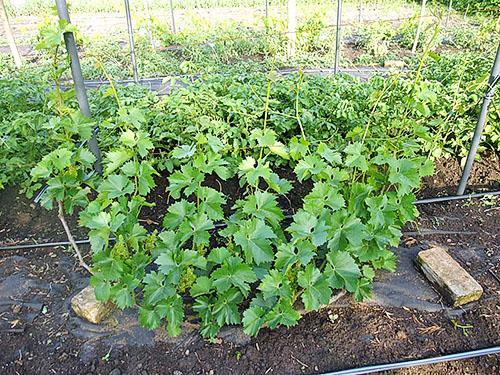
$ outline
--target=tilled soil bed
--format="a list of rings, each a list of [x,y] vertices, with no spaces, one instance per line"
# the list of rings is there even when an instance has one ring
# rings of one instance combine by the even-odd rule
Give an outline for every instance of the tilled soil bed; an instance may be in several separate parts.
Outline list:
[[[194,331],[186,329],[179,339],[171,340],[157,332],[153,333],[137,328],[133,312],[114,315],[99,327],[84,323],[69,310],[69,299],[86,285],[88,279],[71,254],[63,248],[52,248],[23,251],[2,251],[0,257],[0,373],[13,374],[17,373],[140,374],[283,374],[316,373],[380,363],[427,357],[492,346],[500,344],[499,308],[500,274],[500,256],[498,236],[500,226],[499,201],[490,199],[463,201],[420,206],[421,217],[404,229],[408,233],[397,250],[398,270],[395,274],[381,273],[376,278],[373,300],[358,305],[347,295],[320,312],[307,314],[298,325],[289,329],[263,330],[257,338],[251,339],[229,329],[218,343],[207,343]],[[459,309],[448,308],[437,294],[414,268],[412,262],[417,251],[434,243],[446,246],[451,254],[485,289],[481,300]],[[0,244],[46,239],[59,240],[65,237],[54,213],[40,209],[11,189],[0,193]],[[482,358],[398,371],[402,374],[492,374],[500,372],[499,357],[491,356]],[[434,183],[428,181],[423,191],[446,192],[455,184],[454,180],[445,186],[444,182],[456,177],[445,176],[439,186],[439,177],[445,173],[439,166]],[[493,190],[498,182],[473,175],[473,184]],[[80,239],[85,232],[75,231]],[[74,217],[70,225],[76,229]]]

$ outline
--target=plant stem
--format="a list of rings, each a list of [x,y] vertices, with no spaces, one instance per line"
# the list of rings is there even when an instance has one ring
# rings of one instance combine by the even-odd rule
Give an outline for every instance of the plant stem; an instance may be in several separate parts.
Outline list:
[[[91,269],[84,260],[71,232],[65,218],[64,213],[63,206],[61,201],[57,201],[58,207],[58,217],[62,224],[66,233],[68,239],[77,255],[78,258],[81,266],[87,270],[90,274],[92,274],[92,270]]]
[[[297,84],[297,89],[295,101],[295,104],[296,118],[299,125],[302,137],[305,140],[307,140],[305,134],[301,120],[299,114],[299,95],[303,79],[303,75],[302,71],[299,71],[299,80]]]

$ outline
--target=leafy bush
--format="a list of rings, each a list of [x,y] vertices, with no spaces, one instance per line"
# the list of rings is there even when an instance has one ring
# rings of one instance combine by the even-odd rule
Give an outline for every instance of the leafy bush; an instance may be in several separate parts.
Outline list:
[[[476,13],[498,13],[500,9],[500,0],[453,0],[453,9],[463,12],[467,11],[469,14]],[[448,5],[449,1],[447,0],[441,0],[444,4]]]

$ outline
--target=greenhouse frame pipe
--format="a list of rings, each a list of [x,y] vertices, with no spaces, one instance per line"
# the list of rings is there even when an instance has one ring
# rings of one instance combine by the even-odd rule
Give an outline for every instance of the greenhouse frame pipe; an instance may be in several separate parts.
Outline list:
[[[126,14],[127,26],[129,39],[130,51],[130,55],[132,66],[134,83],[138,83],[139,80],[138,75],[137,63],[136,59],[135,48],[133,28],[129,0],[124,0],[125,10]]]
[[[500,345],[492,347],[469,351],[434,357],[385,364],[369,366],[327,373],[322,375],[342,375],[365,374],[405,368],[426,365],[473,358],[487,355],[491,355],[500,353]]]
[[[487,192],[483,193],[471,194],[459,196],[453,196],[439,197],[424,199],[415,201],[415,204],[426,204],[443,202],[448,201],[461,200],[465,199],[478,198],[486,196],[493,196],[500,195],[500,191],[496,191],[492,192]],[[62,241],[58,242],[47,242],[36,244],[28,244],[16,245],[0,246],[0,251],[29,249],[61,246],[65,246],[70,245],[70,241]],[[89,244],[90,242],[89,238],[84,240],[77,240],[76,243],[79,244]],[[217,223],[214,225],[215,229],[224,227],[227,224],[223,223]],[[284,219],[290,219],[294,216],[289,214],[284,216]],[[109,241],[114,241],[114,238],[110,238]]]
[[[493,98],[496,86],[500,77],[500,43],[499,43],[495,59],[488,82],[488,86],[485,93],[480,113],[477,122],[470,148],[459,185],[457,191],[457,195],[464,194],[478,148],[481,138],[484,126],[487,120],[488,108]]]
[[[340,57],[340,53],[341,33],[341,29],[342,7],[342,0],[337,0],[337,5],[336,26],[336,40],[335,51],[334,70],[334,74],[337,74],[339,69]]]
[[[70,58],[70,63],[72,76],[75,88],[76,97],[78,102],[81,113],[88,118],[91,118],[91,113],[86,90],[83,77],[76,44],[74,36],[72,32],[65,32],[63,35],[67,51]],[[95,169],[98,174],[102,174],[102,160],[100,151],[97,140],[96,132],[93,132],[91,137],[87,143],[90,150],[94,155],[96,159],[94,166]],[[65,21],[69,24],[71,23],[67,6],[66,0],[56,0],[57,11],[60,19]]]

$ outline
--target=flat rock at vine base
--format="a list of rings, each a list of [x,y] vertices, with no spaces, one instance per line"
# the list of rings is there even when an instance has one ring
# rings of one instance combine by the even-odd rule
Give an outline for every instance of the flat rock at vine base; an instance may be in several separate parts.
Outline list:
[[[74,312],[79,316],[94,324],[98,324],[114,309],[114,305],[110,302],[103,302],[99,301],[95,298],[94,289],[90,286],[89,285],[72,298],[71,302],[71,306]]]
[[[386,60],[384,63],[384,67],[387,68],[404,68],[406,64],[405,63],[404,61],[398,60]]]
[[[479,283],[447,253],[445,249],[441,247],[435,246],[433,248],[419,252],[416,259],[417,264],[427,278],[452,305],[453,307],[457,307],[479,299],[483,293],[483,289]]]

